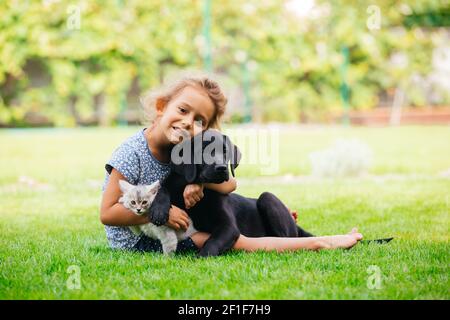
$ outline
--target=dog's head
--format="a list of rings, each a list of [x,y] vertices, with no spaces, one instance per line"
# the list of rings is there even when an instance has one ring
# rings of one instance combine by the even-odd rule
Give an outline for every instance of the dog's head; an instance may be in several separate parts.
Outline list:
[[[229,180],[228,163],[230,164],[231,172],[234,178],[235,174],[234,171],[239,164],[241,157],[241,153],[238,148],[230,141],[229,137],[215,130],[207,130],[174,146],[171,155],[171,169],[179,174],[183,175],[188,183],[198,182],[199,183],[203,182],[208,183],[220,183]]]

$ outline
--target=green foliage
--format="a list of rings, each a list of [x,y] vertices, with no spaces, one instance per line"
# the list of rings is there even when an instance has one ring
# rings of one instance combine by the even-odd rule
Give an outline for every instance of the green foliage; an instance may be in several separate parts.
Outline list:
[[[113,124],[119,116],[121,99],[129,94],[135,83],[140,92],[158,85],[170,70],[190,67],[201,68],[204,49],[202,38],[202,12],[203,0],[159,1],[129,0],[89,1],[85,0],[75,1],[30,0],[26,1],[1,1],[0,6],[2,17],[0,24],[0,124],[23,125],[27,114],[35,112],[45,116],[56,125],[65,126],[87,123]],[[403,85],[413,105],[426,104],[425,95],[413,87],[408,88],[407,83],[412,75],[426,75],[431,69],[431,51],[443,36],[434,27],[448,24],[448,9],[443,1],[417,1],[408,5],[391,0],[376,1],[381,13],[381,29],[370,31],[366,25],[370,1],[316,1],[316,14],[309,18],[295,16],[279,0],[251,1],[244,2],[226,1],[212,3],[212,26],[213,62],[215,71],[228,75],[236,86],[242,86],[242,74],[240,63],[236,61],[236,52],[243,51],[256,68],[251,69],[252,97],[255,107],[260,109],[263,120],[298,121],[301,114],[320,117],[326,113],[342,110],[342,100],[339,90],[343,80],[341,48],[349,48],[349,64],[346,77],[350,90],[350,104],[352,108],[371,108],[378,104],[378,94]],[[388,60],[394,53],[404,53],[408,59],[407,67],[392,66]],[[77,13],[80,17],[78,29]]]

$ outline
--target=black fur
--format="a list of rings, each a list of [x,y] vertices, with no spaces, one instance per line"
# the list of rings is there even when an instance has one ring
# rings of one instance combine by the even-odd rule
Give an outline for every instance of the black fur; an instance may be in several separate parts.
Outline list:
[[[216,162],[208,164],[203,161],[197,164],[171,163],[172,172],[163,183],[160,192],[162,196],[157,196],[150,210],[150,216],[157,217],[161,220],[168,216],[168,211],[171,204],[185,210],[192,219],[194,226],[197,230],[212,234],[200,251],[200,256],[217,256],[232,248],[240,234],[250,237],[272,236],[277,237],[309,237],[313,235],[297,226],[287,207],[274,195],[269,192],[262,193],[257,199],[244,197],[238,194],[232,193],[227,195],[205,188],[203,199],[190,209],[186,209],[183,196],[184,188],[191,183],[203,183],[207,182],[220,183],[229,179],[227,166],[229,161],[234,177],[234,169],[238,166],[241,155],[238,148],[232,144],[228,137],[216,131],[208,130],[203,133],[203,137],[198,135],[189,140],[180,143],[177,152],[184,147],[183,152],[191,148],[191,163],[193,163],[195,152],[203,151],[212,142],[220,143],[223,147],[216,150],[215,155]],[[195,149],[192,143],[196,139],[202,140],[199,148]],[[226,171],[222,166],[226,165]]]

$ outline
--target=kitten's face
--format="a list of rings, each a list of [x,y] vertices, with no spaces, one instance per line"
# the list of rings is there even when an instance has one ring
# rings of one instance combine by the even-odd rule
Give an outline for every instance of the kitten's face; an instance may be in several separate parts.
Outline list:
[[[123,193],[123,195],[119,200],[126,208],[132,211],[137,215],[142,215],[147,212],[155,198],[160,186],[159,180],[150,185],[133,185],[124,180],[120,180],[119,183],[120,188]]]

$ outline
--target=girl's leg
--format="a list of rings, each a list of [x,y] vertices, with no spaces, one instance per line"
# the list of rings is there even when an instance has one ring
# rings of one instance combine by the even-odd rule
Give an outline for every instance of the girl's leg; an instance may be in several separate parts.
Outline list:
[[[197,232],[193,234],[192,233],[191,238],[192,240],[196,246],[200,249],[201,249],[206,241],[210,236],[210,234],[209,233],[201,232]]]
[[[261,237],[253,238],[242,235],[241,234],[233,248],[234,250],[255,251],[260,250],[267,251],[271,251],[275,250],[279,252],[286,251],[293,251],[303,249],[313,250],[326,249],[349,248],[355,245],[360,240],[363,238],[362,234],[358,233],[356,228],[353,228],[351,232],[346,235],[324,236],[319,237],[299,238],[275,237]],[[209,237],[210,234],[202,232],[198,232],[190,236],[198,248],[201,248]]]
[[[362,234],[358,233],[356,228],[353,228],[349,234],[344,235],[324,236],[318,237],[298,238],[268,237],[252,238],[241,235],[233,248],[238,250],[253,251],[259,250],[268,251],[276,250],[277,252],[288,251],[293,251],[303,249],[313,250],[326,249],[349,248],[355,245],[360,240],[363,238]]]

